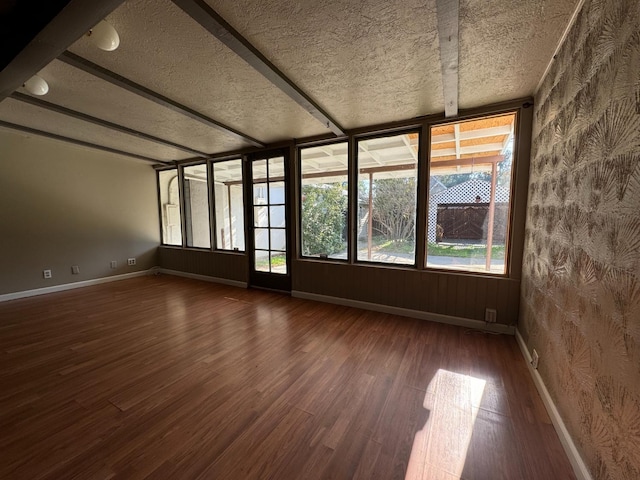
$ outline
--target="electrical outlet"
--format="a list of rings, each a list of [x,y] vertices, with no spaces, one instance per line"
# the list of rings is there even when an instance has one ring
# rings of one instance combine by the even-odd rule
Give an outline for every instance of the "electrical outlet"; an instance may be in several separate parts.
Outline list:
[[[497,310],[495,309],[486,308],[485,311],[485,322],[490,323],[496,323],[497,319]]]
[[[117,261],[114,260],[110,262],[110,268],[112,269],[116,269],[117,267]]]
[[[136,265],[136,258],[128,258],[128,260],[127,261],[129,266],[133,266]]]
[[[537,369],[538,367],[539,361],[539,357],[538,352],[534,349],[533,348],[532,355],[532,359],[531,364],[534,369]]]
[[[72,266],[71,269],[72,274],[78,274],[80,273],[79,268],[79,266]]]
[[[52,277],[52,270],[50,269],[47,269],[43,270],[43,278],[46,279],[51,279]]]

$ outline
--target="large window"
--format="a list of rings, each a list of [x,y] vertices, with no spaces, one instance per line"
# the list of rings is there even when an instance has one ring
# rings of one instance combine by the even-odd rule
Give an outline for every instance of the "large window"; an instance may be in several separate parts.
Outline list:
[[[415,264],[416,211],[417,189],[417,169],[419,136],[417,132],[397,135],[357,140],[358,179],[357,256],[358,261],[366,261],[399,264]]]
[[[210,248],[211,244],[210,233],[209,198],[208,193],[207,172],[207,168],[206,164],[184,167],[183,171],[184,185],[184,206],[186,245],[190,247]]]
[[[182,245],[181,223],[180,200],[180,193],[178,175],[177,169],[158,171],[158,183],[160,198],[162,233],[162,243],[168,245]]]
[[[240,159],[225,161],[213,163],[214,193],[215,197],[216,245],[216,249],[245,251],[243,186],[242,163]]]
[[[346,141],[338,144],[304,148],[300,149],[301,183],[300,197],[301,213],[301,247],[303,256],[342,259],[347,259],[347,216],[348,194],[348,145]]]
[[[506,273],[506,250],[508,243],[511,182],[512,177],[515,113],[505,114],[432,127],[431,132],[430,189],[428,220],[427,267],[502,274]]]

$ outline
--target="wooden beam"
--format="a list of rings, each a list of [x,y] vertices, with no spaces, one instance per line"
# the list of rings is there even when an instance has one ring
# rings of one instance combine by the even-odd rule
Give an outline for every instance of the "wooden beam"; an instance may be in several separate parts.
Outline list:
[[[157,137],[117,124],[88,115],[35,97],[16,92],[14,92],[10,98],[42,108],[60,114],[115,131],[129,135],[148,141],[160,144],[180,150],[203,158],[207,158],[207,154],[198,150]]]
[[[29,79],[62,53],[65,49],[88,31],[121,4],[124,0],[104,0],[99,2],[88,0],[71,0],[13,59],[0,73],[0,101],[7,97]]]
[[[359,169],[359,174],[364,174],[368,175],[378,173],[411,170],[417,168],[415,162],[410,164],[406,164],[387,166],[371,167]],[[335,170],[337,171],[321,172],[317,172],[302,174],[302,179],[308,179],[329,177],[336,176],[343,176],[348,174],[348,170]]]
[[[437,0],[436,5],[442,77],[445,109],[445,118],[454,117],[458,115],[458,87],[459,43],[458,39],[459,25],[459,0]]]
[[[483,128],[479,129],[465,131],[461,131],[459,135],[460,141],[497,136],[509,135],[513,130],[513,125],[506,125],[504,126]],[[432,144],[449,143],[455,141],[455,133],[447,133],[449,134],[444,134],[432,136],[431,141]]]
[[[66,51],[59,56],[58,60],[79,69],[119,87],[169,109],[177,113],[181,114],[231,136],[248,143],[253,146],[261,148],[265,146],[263,143],[233,128],[149,89],[111,71],[89,61],[71,52]]]
[[[413,158],[417,163],[418,159],[417,153],[413,148],[413,147],[410,143],[408,136],[409,135],[402,135],[402,139],[405,145],[410,152]]]
[[[456,158],[460,158],[461,154],[461,150],[460,131],[460,124],[458,123],[454,125],[454,131]]]
[[[460,166],[485,165],[489,165],[498,163],[504,160],[504,155],[499,155],[495,156],[478,157],[438,161],[432,160],[431,165],[431,169]],[[359,174],[369,175],[377,173],[381,173],[410,170],[418,168],[414,162],[409,164],[405,164],[385,166],[371,167],[359,169]],[[348,175],[347,169],[324,172],[315,172],[302,174],[301,179],[309,179],[331,177]],[[224,183],[227,185],[233,185],[243,183],[239,180]],[[255,179],[253,183],[263,183],[267,179]],[[285,177],[278,177],[271,180],[274,181],[282,181]]]
[[[503,147],[501,153],[502,154],[504,155],[506,152],[508,148],[510,142],[513,138],[514,134],[514,132],[512,128],[511,130],[503,142]]]
[[[60,141],[90,148],[104,151],[134,158],[154,163],[167,165],[169,162],[162,161],[157,159],[112,148],[56,134],[0,120],[0,127],[6,128]]]
[[[357,142],[358,144],[358,148],[360,148],[363,152],[367,153],[371,156],[374,161],[380,165],[383,165],[383,162],[381,161],[378,153],[374,151],[372,151],[366,146],[364,142]]]
[[[416,163],[409,163],[411,164],[392,165],[388,166],[372,167],[359,169],[359,174],[371,174],[398,171],[410,170],[418,168]]]
[[[454,159],[438,161],[434,159],[431,160],[431,169],[448,167],[465,166],[481,165],[494,164],[500,162],[504,160],[504,155],[494,155],[496,156],[476,157],[467,158],[459,159]]]
[[[45,2],[38,0],[5,1],[0,2],[0,43],[3,47],[0,51],[0,71],[4,69],[38,34],[69,2],[69,0],[49,0]]]
[[[247,40],[206,3],[202,0],[172,0],[174,3],[203,27],[277,87],[337,136],[345,136],[343,128],[326,112]]]
[[[473,154],[491,152],[502,152],[503,148],[503,144],[501,141],[500,143],[482,144],[471,146],[460,146],[460,155],[469,154]],[[443,149],[433,149],[431,153],[432,158],[436,157],[440,157],[453,155],[457,155],[458,153],[455,148],[447,148]]]

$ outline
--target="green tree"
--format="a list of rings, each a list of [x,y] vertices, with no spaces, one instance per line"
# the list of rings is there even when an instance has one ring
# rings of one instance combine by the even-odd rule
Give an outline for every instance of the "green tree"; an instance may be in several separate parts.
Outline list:
[[[410,241],[414,239],[415,233],[416,204],[417,196],[415,178],[392,178],[375,180],[373,186],[373,220],[377,230],[388,240],[399,242]]]
[[[344,234],[346,223],[347,197],[341,184],[336,183],[325,185],[302,185],[302,249],[304,255],[332,254],[343,250],[345,245]]]

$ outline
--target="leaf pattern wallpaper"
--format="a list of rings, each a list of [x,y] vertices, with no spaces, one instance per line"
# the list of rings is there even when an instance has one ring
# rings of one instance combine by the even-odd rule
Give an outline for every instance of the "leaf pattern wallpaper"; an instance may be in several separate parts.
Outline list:
[[[540,373],[594,479],[640,480],[640,2],[636,0],[586,0],[536,96],[519,329],[529,349],[536,348],[540,355]]]

